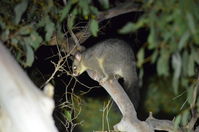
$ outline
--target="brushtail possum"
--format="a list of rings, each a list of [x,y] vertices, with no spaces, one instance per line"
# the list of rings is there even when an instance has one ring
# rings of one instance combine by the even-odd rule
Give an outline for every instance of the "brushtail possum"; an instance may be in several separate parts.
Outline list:
[[[74,76],[77,76],[81,74],[85,71],[87,70],[91,70],[97,72],[101,77],[102,75],[102,81],[105,81],[114,77],[118,78],[119,77],[123,78],[124,82],[124,89],[136,108],[139,99],[139,95],[138,80],[136,70],[136,64],[134,55],[133,51],[129,45],[125,42],[121,40],[115,39],[109,39],[95,44],[93,47],[89,48],[81,53],[77,53],[75,56],[72,67]]]

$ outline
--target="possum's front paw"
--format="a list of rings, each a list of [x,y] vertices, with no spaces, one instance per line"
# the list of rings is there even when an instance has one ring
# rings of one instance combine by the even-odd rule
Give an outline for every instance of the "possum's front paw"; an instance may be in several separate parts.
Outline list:
[[[102,84],[108,80],[110,78],[107,76],[104,77],[99,80],[99,83]]]

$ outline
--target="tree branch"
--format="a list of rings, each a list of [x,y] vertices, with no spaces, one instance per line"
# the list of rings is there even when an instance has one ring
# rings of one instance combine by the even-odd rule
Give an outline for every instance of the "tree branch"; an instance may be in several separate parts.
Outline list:
[[[168,120],[162,120],[156,119],[152,117],[152,113],[150,113],[149,117],[145,120],[147,121],[141,121],[137,118],[137,114],[133,105],[125,92],[117,80],[113,79],[114,80],[109,80],[102,83],[100,85],[106,89],[106,90],[115,102],[119,108],[123,116],[123,117],[119,123],[114,126],[115,131],[116,130],[130,132],[153,132],[156,130],[162,130],[170,132],[174,131],[179,132],[183,132],[183,130],[181,129],[175,129],[174,124],[172,121]],[[101,77],[96,72],[88,70],[87,72],[91,78],[99,82],[99,81]]]
[[[182,132],[182,130],[181,129],[177,130],[175,129],[174,124],[172,121],[168,120],[162,120],[156,119],[153,117],[151,111],[150,114],[146,121],[148,124],[154,128],[154,130],[166,131],[171,132],[175,132],[173,131],[178,132]]]
[[[70,35],[74,35],[71,37],[66,39],[68,40],[67,41],[63,40],[59,40],[55,33],[54,35],[49,43],[51,44],[49,45],[53,45],[57,44],[57,39],[61,47],[65,47],[66,52],[69,52],[75,46],[76,40],[77,39],[79,42],[81,44],[87,40],[91,35],[91,34],[88,29],[89,25],[89,21],[81,31]],[[106,11],[100,12],[98,16],[97,17],[98,22],[102,22],[103,21],[114,17],[117,16],[131,12],[140,11],[140,6],[132,1],[128,1],[128,2],[121,4],[116,7]],[[76,53],[74,52],[70,53],[72,54]],[[75,36],[76,39],[74,39],[74,36]]]
[[[116,79],[112,79],[114,80],[109,80],[102,83],[99,85],[102,85],[113,99],[119,108],[123,116],[122,120],[117,124],[114,127],[115,130],[130,132],[153,132],[154,130],[145,122],[138,120],[136,111],[132,103],[123,89]],[[89,70],[88,73],[91,78],[99,82],[99,81],[101,77],[95,72]]]

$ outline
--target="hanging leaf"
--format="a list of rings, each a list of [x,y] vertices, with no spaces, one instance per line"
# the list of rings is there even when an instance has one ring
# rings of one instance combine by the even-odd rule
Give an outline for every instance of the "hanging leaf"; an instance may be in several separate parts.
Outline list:
[[[21,27],[19,31],[17,32],[21,35],[29,35],[31,33],[32,29],[30,28],[33,28],[29,25]]]
[[[155,28],[153,27],[151,27],[151,29],[147,42],[148,40],[149,46],[148,44],[148,49],[154,49],[155,48],[157,44],[155,43],[157,43],[156,40]]]
[[[70,111],[66,111],[65,109],[64,113],[66,114],[64,114],[66,117],[67,121],[70,121],[68,122],[72,121],[72,116]]]
[[[177,95],[178,91],[179,79],[181,72],[182,62],[180,54],[178,52],[172,55],[172,67],[174,71],[173,79],[173,83],[174,91]]]
[[[190,36],[190,33],[188,31],[184,33],[181,38],[179,42],[179,47],[178,45],[180,51],[185,45],[186,45],[188,40]]]
[[[193,49],[192,47],[192,55],[194,59],[194,60],[199,66],[199,49],[194,49],[196,48]]]
[[[15,24],[18,24],[20,21],[23,14],[26,10],[27,9],[28,1],[27,0],[23,0],[22,2],[16,5],[14,9],[15,15],[15,19],[14,20]]]
[[[189,28],[192,34],[195,34],[196,32],[196,28],[194,19],[191,13],[188,12],[186,15],[187,20]]]
[[[51,38],[55,29],[55,25],[49,18],[47,22],[46,21],[45,32],[46,30],[45,39],[47,41],[49,41]]]
[[[139,19],[141,20],[136,23],[129,22],[123,27],[119,30],[119,33],[124,34],[125,34],[133,32],[142,27],[148,22],[147,20],[143,18],[144,19]]]
[[[79,3],[79,5],[82,11],[83,16],[88,16],[90,12],[89,7],[91,1],[89,0],[80,0]]]
[[[71,12],[73,13],[69,15],[67,21],[67,28],[70,30],[72,30],[72,28],[75,22],[75,20],[77,13],[77,9],[76,8]]]
[[[192,105],[193,101],[193,95],[194,89],[194,85],[192,85],[188,90],[187,88],[187,93],[188,91],[187,96],[188,102],[190,106]]]
[[[170,55],[168,51],[169,50],[163,49],[161,50],[161,54],[157,62],[157,69],[158,75],[162,75],[167,76],[169,75],[169,55]]]
[[[30,46],[29,44],[25,44],[26,48],[26,60],[24,65],[27,67],[28,65],[28,67],[31,66],[34,60],[34,54],[33,50]]]
[[[30,44],[34,49],[35,50],[40,46],[42,41],[42,37],[40,36],[39,35],[37,32],[32,32],[30,37],[31,37],[32,42]]]
[[[141,48],[138,53],[137,55],[138,59],[137,66],[140,67],[143,65],[144,61],[144,50],[145,49]]]
[[[134,31],[132,30],[135,29],[135,24],[134,24],[130,22],[128,23],[123,27],[119,30],[119,33],[124,34],[126,34]]]
[[[189,55],[187,50],[185,50],[184,52],[183,50],[182,59],[182,67],[183,75],[186,76],[188,75],[188,69],[187,71],[188,67],[188,64],[187,66],[189,59]]]
[[[187,68],[188,72],[188,76],[193,76],[195,74],[194,69],[194,55],[192,54],[189,55],[188,64],[187,62],[188,66],[187,64],[188,70]]]
[[[151,63],[155,63],[156,60],[158,56],[158,50],[155,50],[152,55],[151,58],[152,56]]]
[[[174,123],[175,130],[176,129],[178,129],[181,122],[181,120],[182,116],[180,115],[178,115],[175,120]]]
[[[60,21],[62,22],[67,16],[68,15],[72,5],[72,2],[70,1],[68,1],[66,6],[60,11],[60,16],[61,14]]]
[[[31,36],[25,37],[24,38],[25,44],[30,45],[32,48],[33,46],[34,51],[35,50],[40,46],[42,41],[42,37],[40,36],[39,35],[37,32],[33,32],[29,35]]]
[[[182,125],[185,126],[187,125],[190,115],[189,111],[187,110],[186,109],[183,113],[182,118]]]
[[[91,12],[95,15],[98,15],[99,13],[98,9],[96,7],[92,6],[90,6],[90,8]]]
[[[90,26],[89,24],[89,29],[92,35],[96,37],[99,30],[98,20],[97,22],[95,19],[91,19]]]
[[[99,2],[100,4],[104,9],[108,9],[110,5],[109,4],[109,0],[101,0]]]

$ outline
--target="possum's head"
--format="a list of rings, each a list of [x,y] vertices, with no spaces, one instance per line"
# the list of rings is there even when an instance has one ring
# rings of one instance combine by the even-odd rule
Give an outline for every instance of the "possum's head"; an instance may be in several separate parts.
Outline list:
[[[86,71],[86,68],[83,63],[83,58],[81,53],[76,53],[74,59],[72,67],[74,77],[75,76],[77,76],[81,74],[85,71]]]

